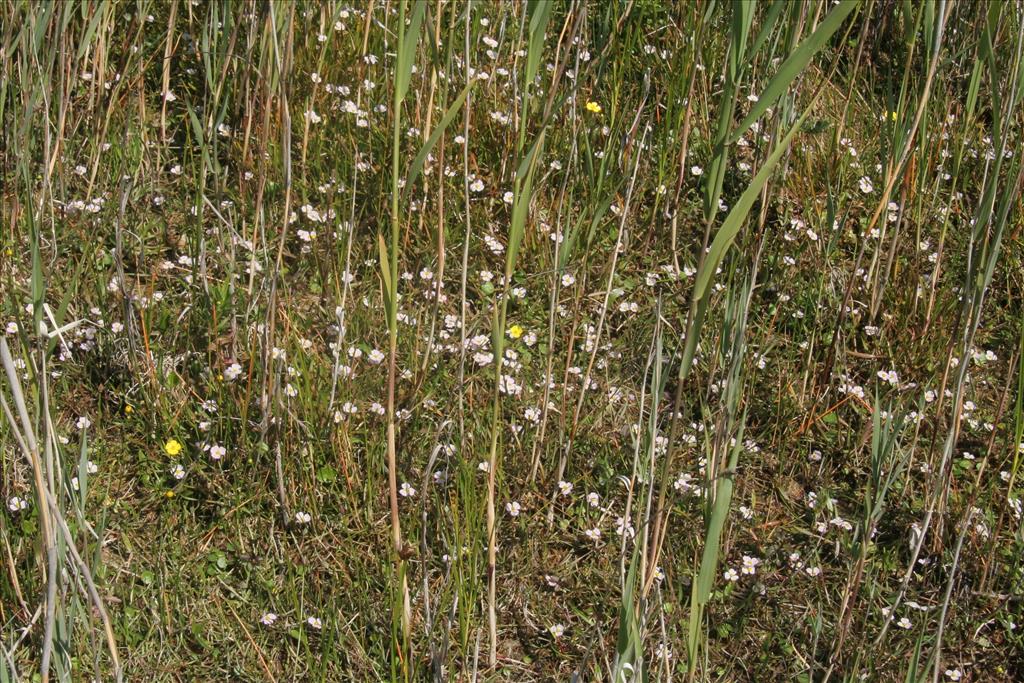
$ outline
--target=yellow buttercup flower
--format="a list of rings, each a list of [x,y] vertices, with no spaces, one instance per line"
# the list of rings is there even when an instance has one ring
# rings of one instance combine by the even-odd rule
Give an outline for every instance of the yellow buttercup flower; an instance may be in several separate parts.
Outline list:
[[[125,414],[131,414],[134,410],[133,406],[129,404],[124,405],[124,410]]]
[[[170,439],[165,443],[164,448],[165,452],[169,455],[174,456],[178,455],[182,449],[182,444],[174,439]]]
[[[519,339],[522,335],[524,333],[524,329],[519,324],[515,324],[510,327],[508,332],[509,336],[513,339]]]
[[[588,101],[585,106],[587,111],[597,114],[600,114],[602,110],[601,106],[596,102],[592,101]]]

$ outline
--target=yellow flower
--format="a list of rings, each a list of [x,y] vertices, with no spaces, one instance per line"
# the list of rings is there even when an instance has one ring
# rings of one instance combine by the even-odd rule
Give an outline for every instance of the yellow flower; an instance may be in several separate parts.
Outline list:
[[[175,496],[175,492],[172,490],[168,490],[164,493],[167,498],[171,498]]]
[[[597,114],[600,114],[602,110],[601,106],[596,102],[592,101],[588,101],[585,106],[587,111]]]
[[[125,414],[131,414],[134,410],[133,406],[129,404],[124,405],[124,410]]]
[[[170,439],[165,443],[164,448],[165,452],[169,455],[174,456],[178,455],[181,451],[182,447],[181,443],[174,439]]]
[[[509,336],[513,339],[518,339],[523,335],[524,329],[519,324],[515,324],[510,327],[508,332]]]

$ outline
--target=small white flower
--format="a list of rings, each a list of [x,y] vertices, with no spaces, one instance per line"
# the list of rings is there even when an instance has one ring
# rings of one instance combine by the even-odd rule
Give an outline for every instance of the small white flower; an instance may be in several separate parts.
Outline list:
[[[559,623],[551,625],[548,629],[551,635],[555,638],[559,638],[563,636],[566,629],[564,625]]]
[[[558,484],[558,488],[563,496],[569,496],[575,486],[570,482],[562,480]]]
[[[402,497],[413,497],[416,493],[416,489],[407,482],[403,482],[400,488],[399,493]]]
[[[226,447],[216,444],[211,446],[209,450],[209,455],[212,460],[218,461],[222,459],[226,454]]]
[[[296,523],[301,524],[307,524],[311,522],[311,516],[308,512],[302,511],[298,511],[295,515],[295,519]]]
[[[28,505],[27,501],[17,496],[12,496],[8,501],[8,510],[14,513],[27,509]]]
[[[229,365],[224,371],[224,376],[227,381],[233,381],[239,377],[242,371],[242,366],[236,362]]]
[[[906,617],[901,617],[897,623],[897,626],[904,629],[909,629],[912,627],[912,623],[910,619]]]
[[[84,430],[91,426],[91,422],[88,417],[82,416],[77,419],[76,425],[79,430]]]
[[[312,616],[309,616],[306,621],[309,627],[318,630],[322,628],[322,622],[320,618]]]
[[[514,517],[518,517],[521,512],[521,507],[520,503],[516,501],[513,501],[506,504],[506,510],[510,516]]]
[[[170,471],[172,475],[176,480],[180,480],[184,478],[186,473],[185,470],[181,464],[176,464],[172,466]]]
[[[601,539],[601,532],[599,528],[595,527],[584,531],[585,535],[590,539],[596,542]]]
[[[267,612],[262,615],[259,622],[265,626],[273,626],[278,619],[278,615],[272,612]]]
[[[735,582],[739,580],[739,575],[734,568],[728,568],[723,574],[723,578],[730,582]]]

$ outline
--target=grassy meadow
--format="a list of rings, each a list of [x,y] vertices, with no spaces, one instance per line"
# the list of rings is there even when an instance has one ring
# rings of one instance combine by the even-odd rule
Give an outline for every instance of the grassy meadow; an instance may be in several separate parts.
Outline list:
[[[956,0],[0,0],[0,681],[594,681],[1007,682],[1024,680],[1024,375],[1019,371],[1024,344],[1024,3]]]

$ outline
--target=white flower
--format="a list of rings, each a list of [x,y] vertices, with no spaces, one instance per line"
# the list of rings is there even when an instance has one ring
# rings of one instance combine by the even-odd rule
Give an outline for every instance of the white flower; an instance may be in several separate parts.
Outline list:
[[[85,416],[82,416],[77,419],[76,425],[79,430],[87,429],[91,425],[91,421]]]
[[[313,616],[307,617],[306,623],[312,628],[318,630],[322,628],[322,623],[321,619]]]
[[[805,571],[808,575],[812,577],[818,577],[821,573],[821,569],[818,567],[805,567]]]
[[[587,530],[583,533],[590,539],[594,541],[600,540],[601,536],[601,532],[599,528],[595,527]]]
[[[184,478],[186,473],[185,470],[181,464],[176,464],[171,467],[170,473],[176,480],[180,480]]]
[[[569,496],[575,486],[570,482],[562,480],[558,484],[558,488],[563,496]]]
[[[28,505],[27,501],[17,496],[12,496],[8,501],[8,509],[12,512],[18,512],[27,509]]]
[[[516,501],[513,501],[506,504],[506,510],[510,516],[514,517],[518,517],[521,511],[521,507],[520,503]]]
[[[598,494],[595,492],[591,492],[587,494],[586,499],[588,504],[592,507],[598,507],[600,499]]]
[[[946,669],[944,673],[946,677],[953,681],[960,681],[962,678],[962,672],[958,669]]]
[[[209,450],[209,456],[214,460],[221,460],[226,454],[226,447],[216,444],[211,446]]]
[[[702,176],[703,171],[702,167],[698,165],[693,165],[690,170],[691,174],[696,177]]]
[[[490,470],[490,465],[488,461],[481,461],[478,465],[478,470],[487,474]]]
[[[550,626],[548,630],[554,638],[559,638],[563,636],[566,629],[564,625],[558,623]]]
[[[306,524],[310,523],[311,519],[311,515],[307,512],[303,511],[298,511],[295,515],[295,519],[296,523],[301,524]]]
[[[859,181],[859,186],[861,191],[866,194],[872,193],[874,188],[870,178],[866,176],[862,176]]]
[[[235,362],[228,366],[224,371],[224,376],[227,381],[233,381],[239,377],[242,371],[242,367],[239,363]]]
[[[562,275],[561,279],[561,283],[563,287],[569,287],[573,285],[576,281],[575,277],[571,274],[567,273]]]
[[[267,612],[262,615],[260,619],[260,623],[266,626],[273,626],[278,619],[278,615],[272,612]]]
[[[381,351],[377,349],[373,349],[366,355],[369,362],[376,365],[382,362],[385,358],[385,354]]]
[[[723,574],[723,578],[730,582],[735,582],[739,580],[739,575],[734,568],[728,568]]]
[[[407,482],[403,482],[400,488],[399,493],[402,497],[410,497],[415,496],[417,490]]]
[[[742,560],[742,566],[741,570],[744,575],[754,575],[756,571],[756,567],[761,563],[760,559],[753,556],[743,555]]]
[[[912,623],[909,618],[905,617],[901,617],[897,623],[897,626],[904,629],[909,629],[912,627]]]

